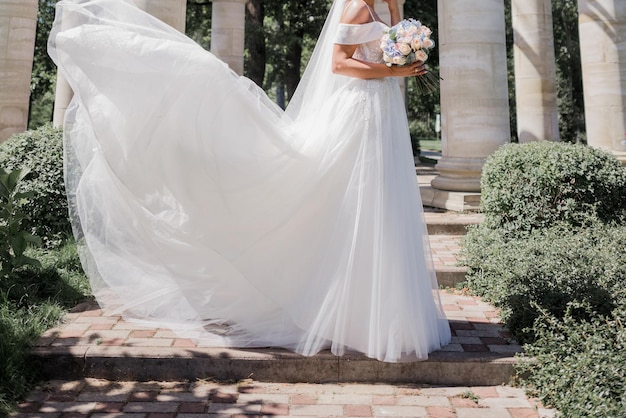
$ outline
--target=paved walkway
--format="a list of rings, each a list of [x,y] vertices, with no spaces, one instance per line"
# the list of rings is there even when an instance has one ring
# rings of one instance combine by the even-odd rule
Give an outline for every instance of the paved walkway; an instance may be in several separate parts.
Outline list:
[[[269,417],[291,416],[306,417],[392,417],[524,418],[553,417],[553,411],[541,408],[520,389],[505,386],[489,387],[433,387],[406,385],[368,384],[298,384],[264,383],[248,380],[232,383],[221,383],[206,381],[184,382],[115,382],[93,379],[83,379],[75,381],[50,381],[31,394],[15,418],[179,418],[264,416]]]
[[[78,380],[55,380],[46,382],[28,396],[13,417],[46,418],[178,418],[234,416],[287,416],[320,417],[330,416],[367,417],[378,416],[488,418],[554,417],[554,411],[543,408],[517,388],[505,385],[491,386],[433,386],[402,384],[337,383],[333,384],[270,383],[244,379],[234,382],[191,380],[132,382],[85,378]],[[45,333],[34,350],[59,350],[86,358],[88,354],[100,351],[126,356],[132,353],[168,352],[172,357],[183,356],[189,349],[202,350],[194,341],[179,338],[170,330],[143,328],[125,321],[120,315],[102,310],[92,301],[75,307],[62,325]],[[468,296],[459,290],[441,290],[440,295],[453,332],[453,340],[440,354],[481,354],[511,357],[522,349],[501,324],[497,310],[477,297]],[[456,232],[430,235],[432,253],[436,268],[455,266],[461,236]],[[480,222],[481,216],[476,214],[458,214],[429,209],[425,215],[429,224],[462,222],[471,223]]]

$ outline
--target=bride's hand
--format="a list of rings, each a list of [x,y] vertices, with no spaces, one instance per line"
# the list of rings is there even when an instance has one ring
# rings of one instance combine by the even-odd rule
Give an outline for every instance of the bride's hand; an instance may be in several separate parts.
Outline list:
[[[394,65],[390,67],[393,76],[398,77],[404,77],[419,76],[428,73],[423,62],[417,61],[411,64],[403,66],[398,66]]]

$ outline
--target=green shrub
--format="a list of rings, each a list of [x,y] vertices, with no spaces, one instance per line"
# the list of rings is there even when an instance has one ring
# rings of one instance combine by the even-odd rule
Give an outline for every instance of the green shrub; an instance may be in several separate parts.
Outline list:
[[[626,170],[616,158],[607,152],[582,145],[540,141],[524,144],[507,144],[489,157],[484,167],[481,181],[482,191],[481,202],[486,224],[493,228],[502,228],[510,232],[523,232],[563,223],[572,226],[582,226],[598,221],[605,223],[622,222],[626,219]]]
[[[39,265],[39,261],[24,255],[28,245],[41,245],[41,239],[25,231],[24,224],[28,221],[28,217],[23,212],[20,206],[22,202],[31,197],[32,193],[25,193],[18,190],[21,184],[29,173],[29,169],[18,169],[8,173],[0,167],[0,283],[17,269],[24,265]]]
[[[0,146],[0,166],[10,170],[28,167],[31,171],[30,177],[23,182],[21,191],[33,194],[21,208],[30,216],[24,223],[24,227],[33,234],[42,238],[44,245],[49,246],[56,245],[71,233],[66,196],[63,177],[63,155],[62,130],[47,125],[40,128],[15,135]]]
[[[563,317],[570,303],[588,304],[595,313],[606,315],[623,302],[626,279],[626,263],[622,260],[626,250],[626,226],[615,227],[598,224],[593,228],[571,229],[560,226],[531,232],[525,237],[512,237],[503,229],[490,229],[486,224],[471,228],[464,240],[462,256],[468,268],[467,282],[472,291],[484,297],[502,310],[502,319],[521,342],[531,341],[534,337],[533,325],[541,309],[558,318]],[[587,313],[581,310],[579,318],[588,319]]]
[[[61,317],[66,309],[85,299],[90,294],[88,281],[82,270],[75,242],[70,241],[53,249],[31,248],[27,250],[28,256],[41,262],[40,266],[24,266],[0,283],[0,416],[4,416],[19,399],[26,395],[38,378],[37,371],[29,360],[29,349],[34,341],[47,329],[55,325]]]
[[[535,325],[537,340],[532,344],[525,346],[526,356],[533,360],[520,362],[519,372],[526,376],[524,384],[531,394],[541,399],[544,404],[554,406],[564,417],[623,417],[626,409],[626,312],[626,304],[612,314],[605,316],[594,315],[587,307],[591,320],[580,320],[577,314],[571,314],[585,308],[579,306],[571,307],[562,320],[545,313],[540,316]]]

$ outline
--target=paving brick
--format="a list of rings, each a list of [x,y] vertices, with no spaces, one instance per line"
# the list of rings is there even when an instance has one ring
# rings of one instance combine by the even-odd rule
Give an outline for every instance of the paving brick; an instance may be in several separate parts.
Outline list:
[[[527,408],[531,407],[531,406],[528,400],[524,398],[490,398],[486,399],[479,399],[479,405],[484,407],[495,408]]]
[[[395,405],[396,403],[396,398],[395,396],[387,395],[374,395],[372,398],[372,404],[375,405]]]
[[[125,345],[129,346],[138,347],[171,347],[173,343],[173,339],[149,338],[129,338],[125,341]]]
[[[479,407],[478,403],[470,399],[462,397],[453,397],[449,399],[449,400],[453,407],[458,408],[479,408]]]
[[[496,388],[487,386],[488,387],[482,387],[478,386],[480,387],[470,387],[469,390],[471,392],[475,395],[482,399],[487,398],[496,398],[500,397],[500,395]]]
[[[384,416],[390,416],[413,417],[427,417],[428,415],[427,411],[425,407],[411,406],[373,406],[373,413],[375,417]]]
[[[489,351],[488,347],[485,346],[481,344],[461,344],[461,345],[466,352],[487,352]]]
[[[525,390],[521,388],[517,388],[509,386],[500,386],[496,388],[496,390],[500,396],[505,398],[508,397],[525,398],[526,396]]]
[[[262,405],[258,404],[236,404],[217,403],[208,405],[208,414],[233,415],[239,414],[244,415],[259,415],[261,412]]]
[[[433,418],[456,418],[456,414],[453,409],[449,407],[444,407],[432,406],[426,408],[427,410],[428,417]]]
[[[183,413],[204,413],[207,408],[208,403],[206,402],[184,402],[180,404],[178,412]]]
[[[179,338],[175,339],[172,345],[173,347],[186,348],[195,348],[198,346],[197,345],[193,340],[189,339],[177,339]]]
[[[165,393],[161,392],[156,397],[156,401],[161,402],[192,402],[190,403],[205,402],[209,400],[209,396],[198,396],[194,393],[187,391],[182,392],[169,392]]]
[[[368,404],[368,405],[372,403],[372,395],[358,395],[336,394],[320,394],[317,399],[317,404],[326,404],[349,405],[361,405]]]
[[[132,330],[129,336],[131,338],[147,338],[154,337],[156,333],[156,330]]]
[[[261,414],[271,416],[285,416],[289,415],[289,404],[278,404],[270,403],[268,404],[263,404],[261,408]]]
[[[345,405],[344,408],[343,415],[349,417],[373,417],[371,406],[367,405]]]
[[[237,402],[239,396],[238,394],[228,393],[218,392],[211,395],[210,400],[213,403],[218,403],[222,404],[223,403],[228,404]]]
[[[158,396],[158,392],[156,391],[135,391],[129,395],[128,401],[131,402],[154,402]]]
[[[406,406],[422,406],[424,407],[433,406],[450,407],[450,402],[448,398],[444,396],[413,396],[411,397],[398,397],[397,401],[397,405]]]
[[[291,405],[290,410],[290,415],[295,416],[342,416],[344,411],[343,406],[339,405]]]
[[[287,394],[277,394],[263,393],[253,394],[243,393],[239,395],[238,402],[241,403],[251,403],[274,404],[288,404],[291,397]]]
[[[150,413],[152,412],[159,413],[176,412],[178,408],[179,404],[178,403],[158,402],[130,402],[124,406],[123,412],[131,412]]]
[[[481,408],[477,409],[469,408],[457,408],[456,413],[458,418],[510,418],[511,416],[506,409],[493,409]]]
[[[291,404],[294,405],[313,405],[317,404],[317,397],[309,394],[295,394],[291,396]]]
[[[109,413],[122,412],[125,404],[124,402],[98,402],[94,408],[95,413],[96,412]]]
[[[509,408],[508,410],[512,418],[540,418],[540,416],[537,410],[533,408]]]
[[[95,402],[86,402],[88,403],[80,402],[47,402],[40,408],[39,412],[48,413],[68,413],[70,412],[87,413],[91,412],[95,408],[96,404]]]

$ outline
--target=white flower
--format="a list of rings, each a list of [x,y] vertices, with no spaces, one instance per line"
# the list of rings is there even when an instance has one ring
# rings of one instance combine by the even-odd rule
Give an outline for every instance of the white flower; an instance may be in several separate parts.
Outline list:
[[[398,46],[398,50],[405,56],[409,55],[412,51],[411,45],[410,45],[407,43],[403,43]]]
[[[403,65],[407,64],[407,58],[405,57],[399,56],[395,56],[397,57],[393,57],[392,62],[393,64],[398,65]]]
[[[424,35],[424,36],[428,37],[432,34],[432,30],[426,26],[422,26],[419,31],[419,33]]]
[[[427,49],[430,49],[434,47],[435,45],[434,41],[433,40],[429,38],[425,38],[423,41],[423,47]]]

